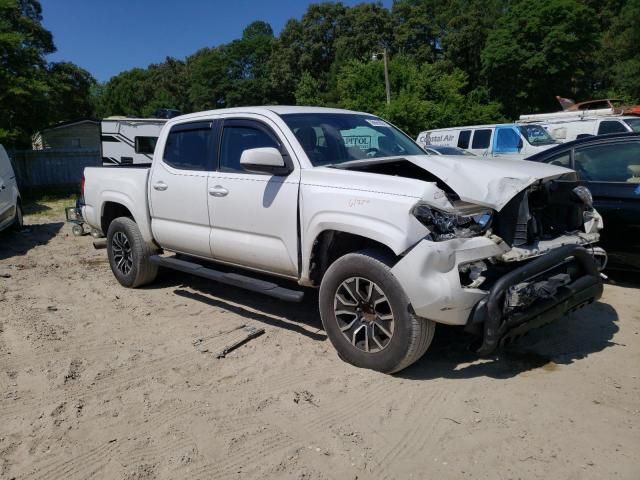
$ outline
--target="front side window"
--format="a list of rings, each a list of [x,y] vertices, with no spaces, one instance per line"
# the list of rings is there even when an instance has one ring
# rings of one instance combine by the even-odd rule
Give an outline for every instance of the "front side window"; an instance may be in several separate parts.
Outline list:
[[[496,152],[517,152],[521,145],[521,140],[520,136],[517,131],[510,127],[504,128],[498,128],[496,131],[496,135],[495,148]]]
[[[635,118],[631,119],[626,119],[625,122],[634,132],[640,132],[640,118]]]
[[[158,137],[150,136],[136,136],[134,140],[135,142],[135,152],[141,154],[153,154],[155,149],[156,144]]]
[[[539,125],[525,125],[518,127],[520,131],[529,144],[533,146],[548,145],[557,143],[549,134],[546,129]],[[565,136],[566,138],[566,131]]]
[[[256,148],[272,147],[280,150],[280,146],[273,136],[269,134],[264,130],[260,128],[247,125],[226,125],[223,130],[220,164],[220,170],[230,172],[246,172],[241,166],[240,161],[243,151]]]
[[[475,131],[473,137],[472,145],[472,149],[485,149],[489,148],[491,138],[492,130],[490,129],[480,129]]]
[[[175,168],[185,170],[201,170],[199,171],[211,170],[214,161],[215,151],[213,144],[213,134],[210,122],[198,122],[191,124],[180,124],[173,127],[168,135],[165,147],[163,158],[165,163]]]
[[[602,121],[599,126],[598,131],[598,135],[614,133],[623,133],[628,131],[622,122],[616,121]]]
[[[374,116],[353,114],[313,113],[304,113],[300,114],[283,114],[282,118],[295,135],[311,162],[314,166],[333,165],[355,160],[398,156],[421,155],[425,153],[415,142],[393,126]]]
[[[575,169],[583,180],[606,182],[635,182],[640,172],[640,142],[625,142],[620,143],[600,145],[591,147],[577,148],[574,155]]]
[[[567,168],[571,168],[571,160],[570,151],[565,151],[554,156],[545,161],[547,163]]]

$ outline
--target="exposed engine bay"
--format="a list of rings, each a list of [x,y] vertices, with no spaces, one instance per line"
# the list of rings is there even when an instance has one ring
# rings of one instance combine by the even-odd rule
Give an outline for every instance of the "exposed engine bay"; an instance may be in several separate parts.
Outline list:
[[[581,232],[586,233],[584,224],[593,218],[593,211],[591,195],[587,189],[572,181],[552,181],[536,184],[517,195],[496,215],[493,225],[493,231],[512,247],[518,247],[531,244],[535,242],[554,239],[562,235]]]

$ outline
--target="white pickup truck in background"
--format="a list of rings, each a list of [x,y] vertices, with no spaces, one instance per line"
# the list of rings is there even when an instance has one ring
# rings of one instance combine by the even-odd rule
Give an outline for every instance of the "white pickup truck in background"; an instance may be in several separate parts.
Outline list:
[[[464,326],[479,337],[481,354],[491,353],[500,343],[601,297],[602,284],[598,270],[605,253],[592,245],[598,240],[601,219],[591,205],[589,191],[575,183],[573,171],[550,165],[488,158],[427,156],[416,143],[393,126],[370,114],[331,109],[277,106],[218,110],[186,115],[168,121],[159,136],[151,168],[92,167],[85,170],[83,216],[90,225],[106,233],[109,262],[120,284],[134,288],[153,281],[160,265],[292,301],[302,300],[302,287],[319,287],[319,309],[326,333],[342,358],[355,365],[385,372],[398,372],[421,357],[431,342],[436,322]],[[251,271],[272,275],[273,282],[255,278]]]

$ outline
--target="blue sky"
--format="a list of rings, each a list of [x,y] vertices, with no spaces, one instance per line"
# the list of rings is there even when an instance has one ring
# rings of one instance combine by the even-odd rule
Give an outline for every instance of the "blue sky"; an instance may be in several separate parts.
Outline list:
[[[86,0],[41,0],[44,26],[53,33],[57,52],[47,57],[51,61],[72,61],[90,72],[100,81],[104,81],[124,70],[160,62],[167,56],[183,58],[201,48],[226,43],[240,37],[244,27],[256,19],[269,22],[277,35],[289,18],[300,18],[309,4],[318,2],[303,0]],[[343,0],[344,5],[362,4],[362,0]],[[383,4],[389,8],[393,0],[383,0]]]

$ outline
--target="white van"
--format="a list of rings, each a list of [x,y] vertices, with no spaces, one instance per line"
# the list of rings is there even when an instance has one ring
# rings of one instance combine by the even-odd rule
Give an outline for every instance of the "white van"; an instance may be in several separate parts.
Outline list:
[[[17,185],[15,174],[11,163],[4,147],[0,144],[0,231],[12,226],[17,228],[21,228],[23,223],[23,216],[19,191]]]
[[[481,156],[505,156],[515,159],[522,159],[558,144],[544,128],[536,124],[499,124],[495,125],[486,125],[459,127],[424,131],[419,134],[416,142],[424,148],[431,145],[438,146],[449,146],[458,147]]]
[[[592,116],[587,117],[568,119],[552,119],[544,121],[534,121],[535,124],[543,126],[549,133],[552,138],[560,142],[566,142],[589,136],[615,133],[640,132],[640,117],[636,116]],[[533,123],[521,121],[521,125],[532,125]]]

